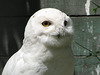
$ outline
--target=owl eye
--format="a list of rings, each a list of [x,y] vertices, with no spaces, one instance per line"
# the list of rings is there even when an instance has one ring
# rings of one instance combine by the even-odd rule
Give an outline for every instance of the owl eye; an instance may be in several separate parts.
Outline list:
[[[65,27],[67,25],[67,21],[65,19],[64,24]]]
[[[51,22],[47,21],[43,21],[45,22],[42,22],[42,25],[45,27],[47,27],[51,25]]]

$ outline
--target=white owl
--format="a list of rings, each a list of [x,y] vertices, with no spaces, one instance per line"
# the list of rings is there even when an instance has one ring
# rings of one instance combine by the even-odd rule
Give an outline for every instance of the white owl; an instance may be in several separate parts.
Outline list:
[[[45,8],[38,11],[33,15],[31,17],[29,20],[25,29],[25,33],[24,37],[23,44],[20,50],[13,55],[8,61],[3,70],[2,75],[73,75],[74,67],[74,60],[72,51],[71,46],[72,37],[73,33],[73,27],[71,19],[64,13],[57,9],[53,8]]]

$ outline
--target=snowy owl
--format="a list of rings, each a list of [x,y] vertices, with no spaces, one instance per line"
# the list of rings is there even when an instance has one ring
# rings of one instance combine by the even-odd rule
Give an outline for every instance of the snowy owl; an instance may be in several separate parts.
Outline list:
[[[74,67],[74,59],[73,54],[71,48],[71,43],[73,32],[73,28],[72,21],[69,16],[68,16],[64,13],[57,9],[53,8],[45,8],[38,11],[34,14],[33,14],[29,20],[25,29],[25,31],[23,43],[22,47],[10,58],[6,64],[2,73],[2,75],[73,75]]]

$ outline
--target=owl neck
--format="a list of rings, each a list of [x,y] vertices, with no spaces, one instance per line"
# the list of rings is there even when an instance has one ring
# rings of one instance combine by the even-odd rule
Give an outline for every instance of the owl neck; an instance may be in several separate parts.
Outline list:
[[[35,51],[42,50],[40,51],[45,50],[43,51],[47,50],[51,51],[54,50],[58,50],[56,51],[61,50],[71,49],[71,44],[67,43],[69,44],[65,43],[67,44],[63,46],[58,47],[60,46],[57,47],[53,46],[48,46],[36,40],[32,41],[31,41],[24,39],[22,48],[26,47],[25,48],[25,49],[22,50],[29,51],[35,52],[33,51],[37,50]]]
[[[49,61],[53,61],[55,59],[58,61],[56,62],[60,62],[59,59],[63,59],[67,58],[65,59],[69,58],[70,54],[72,57],[72,51],[70,46],[62,47],[58,48],[60,47],[56,48],[58,47],[50,47],[46,46],[43,44],[39,42],[31,43],[33,42],[26,41],[28,42],[24,42],[22,48],[20,50],[24,53],[26,57],[23,58],[27,59],[27,58],[31,60],[25,62],[29,62],[29,63],[34,61],[35,60],[40,63],[47,63],[45,64],[49,63],[50,65]]]
[[[52,48],[56,49],[69,48],[71,47],[71,39],[66,41],[66,43],[64,42],[60,42],[65,44],[61,44],[61,46],[57,45],[59,46],[55,45],[48,45],[43,43],[37,39],[32,38],[34,39],[32,40],[31,38],[31,40],[26,38],[26,39],[23,40],[23,45],[26,47],[35,47],[35,46],[39,47],[43,47],[44,45],[45,48],[49,48],[50,50],[50,48],[54,49]]]

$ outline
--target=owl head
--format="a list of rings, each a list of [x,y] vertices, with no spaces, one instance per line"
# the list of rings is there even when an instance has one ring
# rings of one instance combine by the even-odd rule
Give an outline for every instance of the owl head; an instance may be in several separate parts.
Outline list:
[[[27,41],[33,43],[33,44],[37,43],[37,42],[47,46],[51,46],[58,47],[68,45],[66,44],[70,45],[72,37],[73,32],[73,28],[72,21],[69,16],[68,16],[64,13],[57,9],[53,8],[46,8],[42,9],[38,11],[34,14],[33,14],[29,20],[25,29],[25,35],[24,42],[25,40],[27,44]]]

